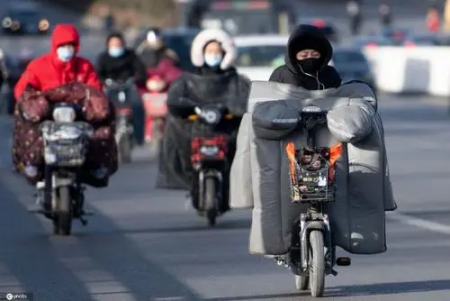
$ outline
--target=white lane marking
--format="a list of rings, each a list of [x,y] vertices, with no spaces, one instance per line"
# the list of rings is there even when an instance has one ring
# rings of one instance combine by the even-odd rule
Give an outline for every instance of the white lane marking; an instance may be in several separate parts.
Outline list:
[[[401,223],[431,231],[443,234],[450,235],[450,226],[448,225],[443,224],[423,219],[410,216],[405,214],[397,213],[393,213],[388,215],[389,219],[397,221]]]

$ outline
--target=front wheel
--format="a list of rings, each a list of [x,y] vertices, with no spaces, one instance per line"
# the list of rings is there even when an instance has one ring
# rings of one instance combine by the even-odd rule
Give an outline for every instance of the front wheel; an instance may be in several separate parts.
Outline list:
[[[161,119],[156,119],[153,121],[152,138],[150,144],[150,145],[152,149],[156,155],[160,153],[162,145],[163,136],[162,132],[163,122]]]
[[[206,177],[204,185],[205,189],[204,200],[204,210],[205,210],[208,221],[208,225],[211,226],[215,226],[216,222],[217,215],[216,202],[216,179],[212,177]]]
[[[131,162],[131,158],[132,146],[131,140],[127,135],[123,135],[118,139],[118,143],[119,161],[122,163],[129,163]]]
[[[312,297],[323,297],[324,293],[325,277],[325,264],[324,245],[324,241],[323,232],[318,230],[314,230],[310,232],[309,239],[310,254],[309,263],[309,278],[311,294]]]
[[[54,220],[53,224],[54,228],[54,235],[60,235],[67,236],[71,234],[72,222],[72,200],[70,192],[70,187],[66,186],[62,186],[57,189],[57,195],[56,208],[54,208]]]
[[[296,289],[300,291],[304,291],[308,289],[309,287],[309,277],[307,276],[301,276],[295,275],[295,283]]]

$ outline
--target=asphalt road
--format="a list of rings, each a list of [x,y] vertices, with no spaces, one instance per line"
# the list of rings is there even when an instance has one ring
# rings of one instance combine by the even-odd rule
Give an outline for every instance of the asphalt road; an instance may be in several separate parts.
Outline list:
[[[33,292],[36,301],[78,301],[103,300],[107,301],[152,300],[311,300],[307,295],[295,293],[293,277],[285,268],[279,267],[271,260],[247,254],[250,219],[250,211],[234,211],[221,218],[216,229],[208,229],[205,222],[187,205],[182,192],[165,191],[154,189],[155,163],[141,161],[121,168],[108,189],[87,191],[88,206],[96,213],[86,228],[76,224],[73,237],[52,237],[49,221],[29,213],[26,209],[33,203],[32,190],[23,180],[10,172],[8,161],[9,153],[7,143],[10,125],[3,120],[0,135],[5,143],[0,144],[0,156],[4,164],[0,169],[0,240],[4,245],[0,250],[0,292]],[[339,269],[339,276],[327,278],[327,298],[331,300],[374,300],[447,301],[450,291],[450,228],[448,190],[450,179],[450,163],[447,156],[450,145],[450,121],[445,108],[426,97],[402,97],[380,96],[380,108],[385,124],[392,179],[399,208],[398,212],[389,215],[388,230],[388,252],[375,256],[353,256],[353,266]]]

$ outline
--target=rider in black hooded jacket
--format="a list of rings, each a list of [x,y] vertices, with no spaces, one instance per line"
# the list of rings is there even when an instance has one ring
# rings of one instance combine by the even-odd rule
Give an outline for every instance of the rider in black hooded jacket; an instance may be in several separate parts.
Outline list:
[[[317,27],[306,25],[299,25],[292,33],[288,41],[285,59],[285,64],[274,70],[270,77],[269,81],[290,84],[304,88],[308,90],[319,90],[340,87],[342,80],[338,73],[334,67],[328,65],[333,53],[332,47],[330,43]]]
[[[248,96],[250,85],[249,79],[239,74],[233,66],[237,51],[232,38],[224,31],[217,29],[208,29],[199,33],[192,42],[191,53],[191,62],[197,69],[195,73],[186,72],[176,81],[172,84],[169,90],[167,102],[169,113],[166,120],[164,137],[159,167],[157,187],[167,189],[183,189],[190,190],[194,200],[194,206],[198,206],[198,182],[198,177],[191,164],[191,138],[197,136],[207,136],[219,133],[227,135],[228,141],[227,159],[230,165],[233,160],[236,146],[236,138],[241,119],[247,110]],[[194,113],[194,108],[206,106],[215,104],[225,106],[228,114],[233,115],[233,119],[219,124],[213,129],[189,121],[187,117]],[[224,193],[224,199],[228,199],[228,178],[224,177],[223,181]],[[229,209],[227,204],[223,203],[219,211],[224,212]]]
[[[144,85],[147,79],[147,73],[144,65],[133,50],[125,47],[125,41],[123,37],[120,33],[111,33],[107,39],[107,50],[99,54],[97,65],[98,74],[103,83],[106,79],[110,79],[118,81],[124,81],[130,78],[135,78],[137,84]]]

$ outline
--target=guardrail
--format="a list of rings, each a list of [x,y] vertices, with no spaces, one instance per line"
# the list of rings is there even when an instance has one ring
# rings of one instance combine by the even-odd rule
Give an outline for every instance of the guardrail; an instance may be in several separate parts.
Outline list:
[[[450,96],[450,47],[416,47],[412,48],[404,47],[380,47],[376,48],[366,48],[364,52],[371,64],[376,81],[379,90],[391,93],[420,93],[439,96]]]

